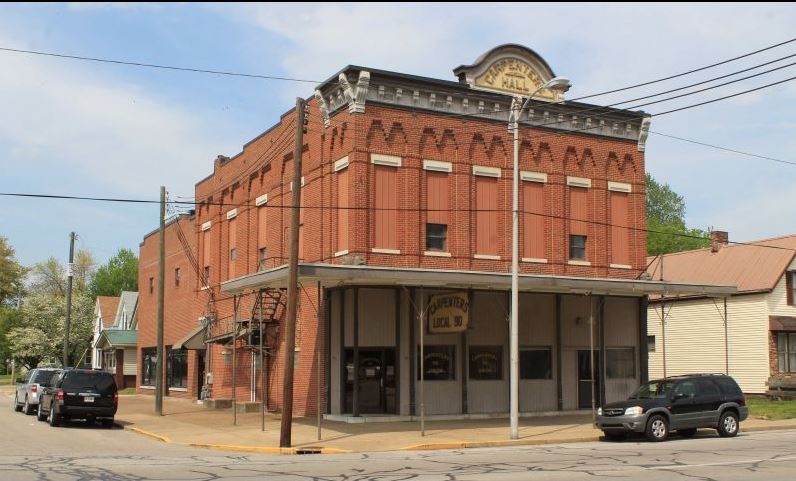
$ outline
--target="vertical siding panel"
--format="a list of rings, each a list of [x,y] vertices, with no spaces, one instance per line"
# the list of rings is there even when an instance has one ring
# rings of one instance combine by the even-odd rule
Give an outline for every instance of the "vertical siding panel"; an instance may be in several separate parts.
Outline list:
[[[437,172],[428,172],[427,175],[427,221],[428,223],[449,225],[449,220],[448,177],[447,173]]]
[[[476,248],[476,254],[498,255],[498,233],[497,222],[498,218],[497,207],[497,179],[480,176],[476,178],[476,204],[478,211],[476,217],[476,235],[477,237]]]
[[[228,221],[228,251],[226,256],[228,261],[228,269],[227,278],[231,279],[235,277],[236,273],[235,264],[236,266],[236,260],[232,259],[230,255],[230,252],[237,247],[237,218],[234,218]],[[236,253],[237,256],[237,250]]]
[[[629,198],[627,193],[617,192],[610,192],[611,225],[611,242],[612,246],[611,253],[611,259],[612,263],[626,265],[630,265],[629,231],[626,227],[628,226],[628,212]]]
[[[375,200],[376,198],[375,228],[376,235],[374,247],[381,248],[398,249],[397,234],[398,208],[397,187],[397,169],[392,167],[376,165],[375,167],[376,187]]]
[[[343,251],[349,249],[349,211],[345,208],[349,207],[348,196],[349,191],[348,178],[348,169],[346,168],[338,173],[338,188],[337,205],[342,209],[338,209],[337,214],[337,251]]]
[[[570,218],[569,222],[571,235],[588,235],[588,189],[579,187],[570,187]]]
[[[522,257],[539,259],[546,258],[544,240],[544,217],[536,214],[543,214],[544,210],[544,184],[536,182],[525,182],[523,185],[523,239],[523,250]]]

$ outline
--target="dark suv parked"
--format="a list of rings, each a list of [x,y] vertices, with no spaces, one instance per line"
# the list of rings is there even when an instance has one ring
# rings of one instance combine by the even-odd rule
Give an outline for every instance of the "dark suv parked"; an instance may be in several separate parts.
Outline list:
[[[118,404],[118,392],[114,377],[109,373],[97,370],[75,369],[66,369],[53,377],[50,387],[45,388],[40,397],[37,417],[41,422],[48,419],[51,426],[59,426],[62,420],[71,419],[84,419],[90,423],[99,419],[104,427],[112,427]]]
[[[621,439],[631,432],[644,433],[650,441],[664,441],[672,430],[676,430],[680,436],[690,437],[696,434],[698,428],[714,428],[723,437],[733,437],[739,432],[739,422],[747,419],[748,413],[744,396],[738,385],[731,377],[721,374],[696,374],[651,381],[641,386],[628,400],[607,404],[598,410],[597,427],[603,431],[608,439]]]

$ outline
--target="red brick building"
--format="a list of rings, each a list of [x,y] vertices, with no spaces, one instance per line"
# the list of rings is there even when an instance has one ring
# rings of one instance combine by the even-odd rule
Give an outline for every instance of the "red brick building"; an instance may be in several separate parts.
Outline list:
[[[318,86],[307,105],[308,116],[303,148],[299,253],[300,309],[296,339],[295,412],[336,415],[387,414],[406,417],[418,414],[423,391],[425,413],[463,415],[508,411],[508,323],[512,211],[512,135],[507,129],[513,99],[527,97],[555,75],[545,61],[532,50],[507,44],[456,70],[457,82],[349,66]],[[646,263],[644,142],[649,121],[644,114],[567,101],[553,91],[538,90],[520,120],[520,411],[525,412],[568,410],[589,406],[592,390],[608,401],[627,395],[646,375],[646,294],[652,292],[689,292],[708,288],[637,280]],[[196,236],[197,292],[166,290],[168,343],[189,337],[200,318],[207,320],[206,384],[211,398],[267,402],[270,409],[281,409],[284,309],[290,218],[295,109],[233,156],[216,158],[212,174],[196,184],[196,217],[179,221]],[[140,285],[145,289],[156,270],[152,235],[142,244]],[[195,396],[199,377],[189,358],[188,392]],[[258,329],[263,325],[264,369],[260,369]],[[146,293],[142,292],[141,340],[146,339],[144,317]],[[452,327],[440,313],[449,312],[458,322]]]

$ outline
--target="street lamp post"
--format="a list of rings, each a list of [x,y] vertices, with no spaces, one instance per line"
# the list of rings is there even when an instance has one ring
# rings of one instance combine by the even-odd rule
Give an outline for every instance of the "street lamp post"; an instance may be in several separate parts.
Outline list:
[[[518,439],[518,424],[519,398],[518,394],[519,372],[518,312],[519,301],[518,288],[519,261],[518,257],[519,245],[519,120],[522,113],[534,95],[544,89],[550,89],[561,92],[566,92],[571,86],[569,79],[562,77],[555,77],[544,84],[535,91],[521,104],[521,97],[515,97],[512,103],[509,121],[509,130],[513,132],[513,196],[512,219],[512,267],[511,290],[510,349],[510,423],[511,439]]]

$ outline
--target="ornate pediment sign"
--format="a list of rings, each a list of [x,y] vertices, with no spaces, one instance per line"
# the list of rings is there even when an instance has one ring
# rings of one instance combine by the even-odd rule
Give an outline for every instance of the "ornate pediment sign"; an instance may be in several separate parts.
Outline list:
[[[522,46],[510,44],[497,47],[484,54],[472,65],[458,67],[454,72],[462,83],[467,83],[471,88],[529,97],[532,93],[535,98],[546,99],[552,101],[558,101],[563,99],[563,94],[547,89],[538,91],[539,87],[555,76],[550,68],[542,58],[532,50]]]

